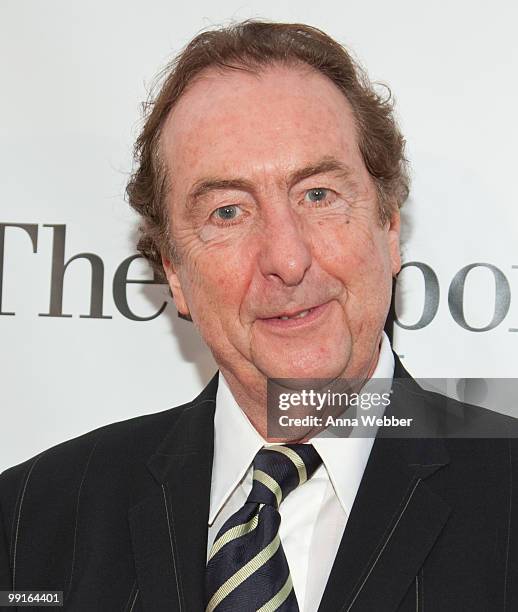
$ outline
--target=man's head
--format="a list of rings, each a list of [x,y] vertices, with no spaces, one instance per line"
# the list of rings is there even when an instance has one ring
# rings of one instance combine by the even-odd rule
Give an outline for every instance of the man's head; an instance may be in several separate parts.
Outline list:
[[[389,102],[378,97],[344,49],[322,32],[304,25],[247,22],[196,36],[172,66],[137,143],[138,167],[128,187],[130,202],[144,218],[140,250],[157,267],[162,264],[179,312],[191,316],[225,374],[243,387],[259,383],[266,376],[301,377],[367,376],[375,364],[380,333],[389,307],[392,277],[399,271],[399,208],[408,194],[402,138],[393,119]]]

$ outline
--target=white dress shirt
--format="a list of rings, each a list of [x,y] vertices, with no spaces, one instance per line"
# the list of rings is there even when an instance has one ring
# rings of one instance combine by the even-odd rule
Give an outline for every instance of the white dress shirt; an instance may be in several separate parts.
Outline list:
[[[319,435],[311,439],[323,462],[310,479],[288,495],[279,508],[281,519],[279,534],[288,563],[295,591],[301,612],[316,612],[320,602],[372,448],[374,437],[327,437]],[[258,451],[268,443],[259,435],[235,400],[220,371],[215,410],[214,456],[211,488],[207,556],[217,534],[225,521],[245,503],[252,486],[252,462]],[[385,380],[390,391],[394,370],[394,360],[388,337],[383,332],[378,363],[372,378]]]

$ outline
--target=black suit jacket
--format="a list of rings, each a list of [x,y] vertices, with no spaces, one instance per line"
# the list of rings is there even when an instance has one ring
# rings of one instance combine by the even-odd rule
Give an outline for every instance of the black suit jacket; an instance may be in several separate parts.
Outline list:
[[[193,402],[173,409],[107,426],[53,448],[0,475],[0,589],[65,591],[65,611],[202,612],[213,445],[213,420],[217,382],[217,375]],[[516,439],[394,439],[379,437],[375,441],[319,610],[323,612],[514,612],[518,610],[518,447]],[[431,430],[440,431],[447,422],[498,429],[509,428],[509,419],[423,391],[396,362],[396,377],[407,376],[405,384],[397,385],[390,411],[400,407],[421,414]]]

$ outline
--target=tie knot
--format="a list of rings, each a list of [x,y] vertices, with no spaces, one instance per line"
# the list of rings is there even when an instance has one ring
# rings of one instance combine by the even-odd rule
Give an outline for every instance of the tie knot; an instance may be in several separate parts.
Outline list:
[[[257,454],[253,463],[253,487],[246,502],[250,502],[269,505],[278,508],[283,499],[300,484],[302,484],[312,476],[322,461],[318,453],[311,444],[290,444],[288,445],[275,445],[261,449]]]

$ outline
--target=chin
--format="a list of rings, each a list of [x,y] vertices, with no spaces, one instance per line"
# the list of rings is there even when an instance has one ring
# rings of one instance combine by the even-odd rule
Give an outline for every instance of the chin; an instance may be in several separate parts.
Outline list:
[[[263,371],[268,378],[281,378],[304,379],[333,379],[339,377],[345,369],[346,364],[338,364],[337,362],[328,364],[321,363],[315,364],[299,364],[289,363],[283,364],[277,363],[276,367],[272,369],[271,364]]]
[[[347,337],[338,338],[334,337],[327,339],[323,339],[311,346],[291,346],[292,350],[286,349],[265,351],[256,360],[256,364],[265,375],[270,378],[321,378],[332,379],[338,377],[344,372],[351,357],[350,345]]]

